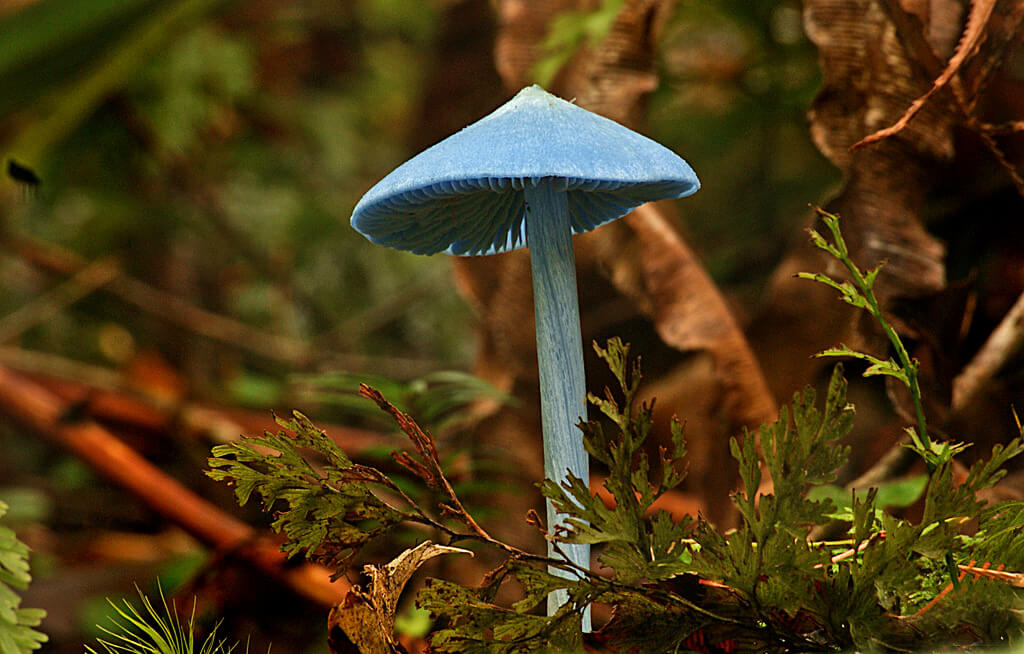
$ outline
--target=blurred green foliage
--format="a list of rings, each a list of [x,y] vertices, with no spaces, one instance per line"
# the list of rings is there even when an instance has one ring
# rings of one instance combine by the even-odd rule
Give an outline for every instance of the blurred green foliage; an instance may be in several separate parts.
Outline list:
[[[0,16],[0,83],[6,91],[0,106],[0,146],[5,154],[31,165],[44,180],[35,200],[25,201],[8,179],[0,186],[9,227],[89,257],[117,256],[126,273],[234,319],[307,342],[322,353],[320,368],[369,370],[401,378],[416,377],[440,366],[465,367],[471,355],[470,315],[455,293],[446,257],[422,258],[369,246],[346,225],[350,208],[369,185],[410,155],[407,144],[429,108],[422,105],[439,47],[445,3],[372,0],[249,3],[208,0],[138,0],[84,5],[38,0]],[[803,214],[836,177],[810,143],[803,117],[818,80],[813,48],[802,34],[797,2],[716,2],[680,4],[670,19],[663,45],[661,88],[652,97],[649,133],[687,157],[701,176],[703,191],[685,205],[683,223],[716,278],[743,298],[753,300]],[[297,368],[295,362],[267,361],[241,355],[235,348],[216,348],[103,294],[94,294],[24,335],[22,344],[110,366],[139,348],[157,350],[187,371],[199,389],[232,400],[269,401],[282,397],[265,383]],[[601,41],[622,2],[608,0],[591,12],[571,12],[559,18],[548,33],[542,67],[558,66],[576,47]],[[0,311],[9,312],[48,289],[54,282],[8,258],[0,268],[6,291],[0,295]],[[113,353],[97,341],[109,325],[126,329],[130,348]],[[359,362],[332,355],[359,353]]]
[[[360,353],[362,367],[401,377],[438,367],[467,365],[470,323],[447,273],[450,262],[372,248],[347,227],[349,211],[363,190],[404,155],[404,144],[415,120],[438,24],[436,4],[375,1],[247,4],[206,2],[202,13],[195,1],[123,3],[95,13],[72,29],[53,29],[53,22],[68,22],[69,3],[41,0],[0,19],[0,34],[17,36],[0,47],[0,82],[18,102],[0,106],[0,132],[3,154],[32,166],[43,180],[36,198],[28,201],[5,179],[7,225],[21,233],[64,246],[90,259],[115,254],[128,274],[234,319],[323,347],[323,366],[332,368],[331,353]],[[97,323],[114,322],[126,328],[136,348],[156,349],[180,366],[185,359],[213,358],[198,381],[207,392],[218,392],[252,368],[279,377],[295,366],[203,352],[201,340],[186,331],[171,332],[108,296],[94,295],[24,335],[21,344],[103,364],[114,364],[97,342]],[[52,282],[8,259],[0,309],[13,310],[49,288]],[[145,41],[145,53],[136,47],[132,67],[92,103],[86,101],[98,76],[109,80],[110,55]],[[80,109],[55,131],[40,134],[40,126],[65,103]],[[139,35],[162,21],[164,39],[144,41]],[[188,21],[181,18],[185,8],[195,11]],[[61,76],[44,72],[61,65]],[[266,269],[285,271],[275,279]]]
[[[541,47],[542,53],[534,67],[533,74],[537,83],[543,87],[547,87],[575,52],[581,47],[596,48],[608,34],[625,3],[625,0],[604,0],[598,8],[566,11],[556,16]]]
[[[26,654],[40,648],[42,643],[47,642],[47,636],[36,629],[46,614],[45,610],[21,607],[21,597],[17,591],[24,591],[31,580],[28,557],[29,548],[19,540],[11,529],[4,525],[0,525],[0,652],[7,654]],[[8,509],[8,505],[0,500],[0,518],[4,517]]]
[[[807,111],[820,83],[816,50],[803,33],[800,3],[792,0],[682,2],[672,17],[663,42],[662,84],[652,97],[650,112],[651,136],[678,151],[692,164],[703,182],[701,191],[681,205],[684,226],[715,280],[747,302],[754,303],[783,252],[801,235],[800,228],[807,220],[807,203],[819,201],[839,180],[839,173],[815,148],[808,131]]]

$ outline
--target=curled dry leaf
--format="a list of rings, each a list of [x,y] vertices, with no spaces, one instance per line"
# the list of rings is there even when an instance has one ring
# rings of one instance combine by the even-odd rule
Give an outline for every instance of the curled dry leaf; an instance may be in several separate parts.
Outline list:
[[[920,65],[908,50],[883,2],[876,0],[808,0],[804,5],[804,20],[808,38],[818,47],[823,78],[822,88],[811,107],[811,135],[822,153],[841,169],[848,171],[855,162],[851,147],[866,135],[895,122],[911,104],[931,87],[931,79],[921,73]],[[941,159],[952,156],[952,137],[949,130],[953,117],[941,106],[928,104],[901,135],[900,144],[918,155]],[[959,24],[961,8],[956,0],[938,0],[911,8],[904,2],[899,4],[925,24],[936,26]],[[936,27],[926,35],[928,46],[941,57],[953,48],[956,36]]]
[[[900,132],[918,113],[932,97],[952,80],[970,56],[976,52],[981,41],[985,35],[985,30],[997,0],[973,0],[964,33],[958,44],[954,54],[941,74],[933,83],[926,93],[915,100],[906,111],[893,125],[877,131],[862,139],[850,147],[856,149],[874,143]]]
[[[612,283],[650,318],[664,343],[680,351],[707,350],[713,355],[728,396],[725,401],[730,427],[751,426],[775,419],[775,401],[767,389],[761,370],[733,314],[711,279],[664,214],[653,205],[642,205],[627,218],[630,234],[605,230],[592,236],[596,251],[593,264],[606,269],[628,267],[632,270],[612,278]],[[599,47],[582,48],[556,79],[560,93],[591,110],[633,127],[642,120],[645,96],[657,86],[655,67],[658,40],[673,3],[666,0],[626,0]],[[516,0],[500,2],[502,21],[496,54],[503,79],[510,88],[523,83],[537,57],[538,49],[555,15],[566,10],[592,8],[590,3],[571,0],[526,3]]]
[[[866,135],[895,122],[912,102],[927,92],[933,78],[924,73],[916,51],[928,53],[937,61],[954,50],[963,6],[955,0],[913,3],[902,0],[805,0],[804,22],[808,38],[818,47],[823,84],[809,111],[811,136],[821,153],[844,173],[844,187],[824,208],[840,216],[853,259],[866,269],[885,261],[879,297],[887,309],[893,297],[919,297],[945,288],[945,245],[928,233],[921,218],[936,168],[953,156],[952,128],[955,116],[937,103],[928,103],[901,133],[870,148],[850,150]],[[829,262],[802,240],[779,265],[771,286],[769,303],[755,321],[753,335],[759,350],[773,352],[802,343],[803,348],[772,367],[771,386],[779,397],[785,396],[814,375],[822,361],[806,358],[823,345],[843,341],[873,352],[884,344],[859,328],[848,309],[837,307],[834,298],[792,276],[802,270],[828,270]],[[928,31],[913,32],[919,39],[905,39],[893,16],[903,18],[902,24],[929,25]],[[814,323],[801,319],[808,314],[822,317]]]
[[[333,608],[328,617],[329,644],[332,654],[390,654],[399,648],[394,632],[395,616],[399,599],[406,585],[413,575],[426,561],[441,555],[455,553],[473,555],[470,550],[436,544],[430,541],[425,541],[416,547],[406,550],[385,566],[365,565],[364,572],[371,578],[367,592],[355,587],[349,592],[344,601]]]

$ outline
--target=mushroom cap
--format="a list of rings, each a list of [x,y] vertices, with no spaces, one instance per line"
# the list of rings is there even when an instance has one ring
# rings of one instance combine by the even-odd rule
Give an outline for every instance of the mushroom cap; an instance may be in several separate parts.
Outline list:
[[[565,188],[573,233],[583,233],[622,216],[645,202],[687,196],[697,191],[700,183],[690,166],[671,150],[617,123],[554,96],[535,85],[524,89],[495,111],[402,164],[376,184],[361,199],[352,213],[351,225],[373,243],[421,254],[444,252],[457,255],[495,254],[527,245],[523,187],[549,177]]]

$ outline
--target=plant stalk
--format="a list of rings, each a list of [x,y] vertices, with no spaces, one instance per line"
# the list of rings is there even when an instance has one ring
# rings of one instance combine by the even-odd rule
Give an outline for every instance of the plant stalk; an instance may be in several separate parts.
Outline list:
[[[903,368],[914,407],[917,426],[917,435],[911,434],[917,446],[924,451],[931,452],[932,444],[928,432],[922,404],[917,374],[918,363],[911,359],[901,340],[884,316],[872,288],[859,269],[851,259],[844,239],[838,226],[838,220],[830,214],[821,211],[821,216],[831,231],[837,252],[836,257],[844,264],[867,303],[869,311],[880,325],[895,350],[900,363]]]
[[[564,180],[546,178],[532,183],[528,181],[524,184],[528,244],[532,270],[542,418],[545,476],[560,484],[568,472],[589,484],[589,461],[577,423],[586,416],[586,396],[575,265],[569,214]],[[571,562],[583,569],[590,569],[590,545],[560,544]],[[548,529],[552,533],[564,519],[549,499],[546,504]],[[568,600],[567,592],[559,590],[548,597],[548,615],[552,614]],[[584,631],[590,631],[589,607],[582,618]],[[570,573],[550,567],[551,574],[572,578]],[[555,556],[553,544],[548,542],[548,556]]]

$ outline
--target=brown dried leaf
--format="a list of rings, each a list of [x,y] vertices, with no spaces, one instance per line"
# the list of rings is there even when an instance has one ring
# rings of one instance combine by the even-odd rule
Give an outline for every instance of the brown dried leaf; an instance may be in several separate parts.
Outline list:
[[[910,56],[885,6],[878,0],[808,0],[804,4],[805,25],[808,37],[818,46],[823,76],[823,87],[811,108],[811,133],[820,150],[841,169],[848,171],[853,161],[850,148],[867,134],[894,123],[912,102],[924,94],[932,84],[914,57]],[[901,133],[900,146],[914,153],[942,159],[952,156],[952,139],[949,131],[952,118],[944,107],[925,105],[918,120]],[[905,10],[917,16],[922,24],[941,26],[959,22],[960,6],[955,0],[937,0],[927,3],[900,2]],[[953,47],[955,36],[950,37],[947,30],[932,28],[926,36],[930,47],[940,55]]]
[[[405,586],[417,570],[427,561],[438,556],[455,553],[473,555],[471,551],[462,548],[439,545],[428,540],[415,547],[405,551],[384,566],[365,565],[364,570],[371,580],[368,596],[382,629],[389,634],[393,634],[395,614],[398,601]]]
[[[724,392],[724,414],[730,421],[730,428],[755,428],[764,422],[775,421],[776,403],[766,384],[760,367],[737,321],[712,280],[689,248],[656,205],[648,204],[639,207],[625,219],[638,242],[637,257],[631,264],[639,271],[639,288],[619,288],[627,294],[643,294],[639,305],[648,307],[657,332],[665,343],[681,351],[706,350],[713,355]],[[626,251],[618,248],[620,256]]]
[[[408,549],[384,566],[366,565],[363,570],[370,578],[369,590],[364,592],[356,588],[349,592],[344,602],[335,606],[328,615],[329,644],[332,654],[389,654],[401,650],[394,633],[395,616],[399,599],[406,585],[413,575],[426,561],[441,555],[453,553],[474,555],[471,551],[460,548],[438,545],[426,540],[414,548]]]
[[[933,83],[932,87],[923,95],[914,101],[903,115],[893,125],[877,131],[854,144],[851,148],[855,150],[894,135],[903,130],[933,96],[937,92],[946,86],[954,77],[969,57],[976,52],[985,34],[985,30],[997,0],[973,0],[964,33],[953,56],[942,73]]]
[[[576,252],[585,340],[599,336],[588,328],[588,316],[603,317],[602,328],[624,323],[638,311],[650,319],[657,339],[680,354],[674,363],[685,362],[665,377],[659,405],[685,407],[690,445],[706,444],[706,453],[691,470],[690,479],[694,485],[709,484],[702,492],[726,498],[733,481],[714,463],[729,453],[715,449],[742,426],[755,426],[775,416],[775,403],[758,364],[726,302],[669,222],[654,208],[641,208],[638,214],[576,239]],[[657,84],[655,63],[658,41],[672,7],[672,0],[626,0],[606,37],[599,44],[581,49],[555,78],[552,92],[575,99],[579,105],[634,128],[641,127],[645,111],[644,98]],[[500,272],[489,264],[487,270],[471,261],[458,261],[455,266],[464,291],[469,291],[487,328],[483,352],[498,359],[508,354],[510,363],[483,365],[484,369],[528,372],[534,349],[522,327],[523,317],[531,313],[529,296],[513,309],[496,305],[494,297],[507,297],[504,292],[529,287],[528,268],[516,252],[499,262]],[[556,13],[595,7],[586,0],[498,0],[500,27],[496,48],[497,67],[509,92],[530,82],[530,71]],[[611,275],[612,289],[604,278],[609,267],[620,271]],[[699,402],[689,402],[699,390]]]
[[[939,58],[954,50],[962,9],[956,0],[935,0],[923,3],[910,0],[806,0],[804,8],[807,34],[819,49],[824,84],[810,111],[812,137],[822,152],[845,173],[845,187],[826,209],[841,216],[853,258],[864,268],[886,262],[879,288],[884,292],[883,303],[895,296],[913,297],[941,289],[945,286],[944,246],[925,230],[920,217],[936,167],[953,156],[953,128],[957,113],[936,102],[923,104],[914,121],[873,149],[850,150],[866,135],[896,122],[909,106],[932,86],[928,70]],[[794,253],[802,266],[807,264],[806,254]],[[777,277],[779,286],[793,285],[792,281]],[[911,27],[927,30],[907,34]]]
[[[393,638],[388,638],[378,624],[372,606],[364,595],[356,590],[350,590],[343,602],[332,608],[328,616],[328,645],[332,654],[392,654],[396,651],[393,642]]]
[[[631,267],[634,271],[611,281],[648,314],[664,343],[680,351],[709,350],[716,360],[717,372],[726,388],[725,407],[730,427],[756,426],[775,417],[775,401],[768,390],[759,365],[728,306],[705,271],[659,210],[649,205],[637,209],[626,221],[634,233],[628,236],[634,256],[626,260],[621,256],[627,251],[617,234],[594,235],[593,242],[616,242],[611,248],[599,245],[598,264],[604,267]],[[658,39],[673,4],[666,0],[627,0],[607,36],[598,47],[586,48],[571,60],[557,80],[561,94],[575,98],[579,105],[630,126],[641,122],[644,96],[656,87],[655,60]],[[525,82],[548,24],[558,12],[587,6],[586,2],[505,0],[501,5],[502,25],[496,52],[499,69],[508,87],[514,88]]]

